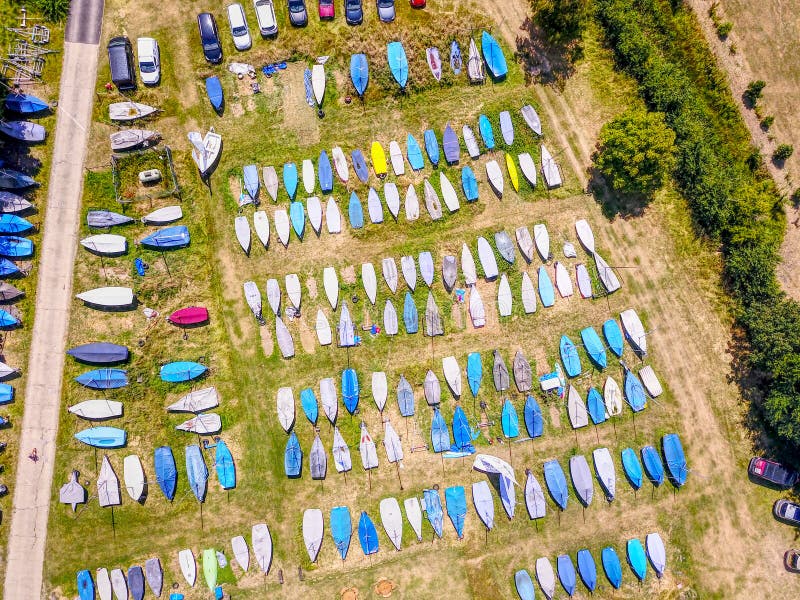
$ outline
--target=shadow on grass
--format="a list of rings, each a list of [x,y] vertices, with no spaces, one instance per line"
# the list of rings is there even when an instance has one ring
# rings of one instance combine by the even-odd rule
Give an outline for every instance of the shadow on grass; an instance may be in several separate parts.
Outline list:
[[[520,29],[526,34],[516,37],[516,58],[521,62],[527,82],[533,80],[544,85],[553,85],[562,88],[565,83],[576,71],[574,62],[583,57],[583,48],[579,40],[574,40],[567,44],[555,44],[548,40],[543,31],[527,16]]]
[[[651,200],[641,195],[627,195],[616,192],[610,188],[600,172],[593,167],[589,169],[590,178],[587,188],[601,208],[603,215],[610,220],[619,217],[626,218],[643,216],[644,212]]]

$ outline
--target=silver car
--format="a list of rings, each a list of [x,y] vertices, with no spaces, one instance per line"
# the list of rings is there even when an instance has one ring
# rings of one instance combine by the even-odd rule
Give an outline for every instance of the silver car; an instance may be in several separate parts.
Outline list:
[[[251,37],[242,5],[238,3],[233,3],[227,7],[227,15],[234,44],[237,50],[241,51],[249,49],[252,44]]]
[[[273,0],[254,0],[254,5],[258,24],[261,35],[265,37],[274,36],[278,33],[278,28],[274,9]]]
[[[383,22],[392,22],[395,18],[395,4],[394,0],[376,0],[377,8],[379,19]]]

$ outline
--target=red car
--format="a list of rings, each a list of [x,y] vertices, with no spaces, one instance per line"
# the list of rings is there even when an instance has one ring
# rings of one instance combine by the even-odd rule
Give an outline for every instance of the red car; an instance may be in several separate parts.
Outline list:
[[[410,0],[410,3],[411,7],[416,8],[425,8],[426,6],[426,0]]]
[[[334,0],[319,0],[318,4],[319,6],[319,19],[333,19],[335,16],[335,9]]]

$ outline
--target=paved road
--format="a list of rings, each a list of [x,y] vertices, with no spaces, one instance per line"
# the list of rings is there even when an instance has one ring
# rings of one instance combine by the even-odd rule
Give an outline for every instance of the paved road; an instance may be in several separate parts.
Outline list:
[[[90,126],[98,59],[98,49],[104,0],[73,0],[66,34],[55,137],[42,243],[39,251],[38,282],[32,341],[28,365],[21,436],[8,546],[4,594],[5,600],[30,600],[42,597],[42,575],[61,397],[64,356],[69,311],[72,301],[72,278],[77,239],[88,132]],[[26,457],[32,448],[37,448],[40,460],[35,464]]]

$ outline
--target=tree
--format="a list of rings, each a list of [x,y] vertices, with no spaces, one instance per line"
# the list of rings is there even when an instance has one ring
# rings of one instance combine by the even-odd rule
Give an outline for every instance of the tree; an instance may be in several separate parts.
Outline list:
[[[589,15],[589,0],[531,0],[531,6],[533,14],[533,21],[542,28],[548,39],[552,43],[563,45],[568,45],[581,37],[583,28]]]
[[[784,161],[788,159],[793,153],[793,146],[788,144],[780,144],[776,149],[773,154],[773,158],[778,161]]]
[[[762,80],[756,80],[749,83],[744,93],[744,96],[751,106],[755,106],[759,98],[761,98],[763,90],[767,83]]]
[[[665,122],[663,113],[648,112],[643,110],[629,110],[619,115],[602,127],[597,151],[595,155],[595,165],[606,180],[616,191],[628,195],[640,196],[647,200],[651,200],[656,191],[661,188],[676,166],[675,133]]]

